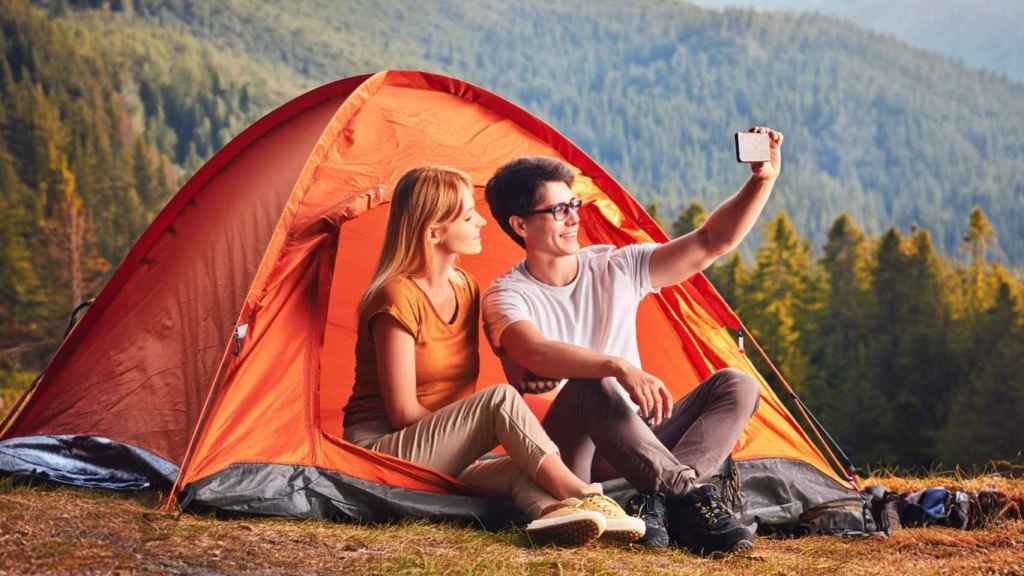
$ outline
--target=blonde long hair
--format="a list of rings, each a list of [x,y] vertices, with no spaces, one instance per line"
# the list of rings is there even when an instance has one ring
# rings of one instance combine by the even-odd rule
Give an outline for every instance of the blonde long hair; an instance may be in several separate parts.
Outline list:
[[[398,181],[391,202],[382,251],[372,278],[359,306],[360,313],[378,290],[391,279],[397,276],[425,271],[430,264],[430,252],[427,239],[429,227],[434,224],[451,222],[459,216],[463,208],[463,189],[472,187],[472,183],[467,174],[454,168],[434,166],[414,168],[405,173]]]

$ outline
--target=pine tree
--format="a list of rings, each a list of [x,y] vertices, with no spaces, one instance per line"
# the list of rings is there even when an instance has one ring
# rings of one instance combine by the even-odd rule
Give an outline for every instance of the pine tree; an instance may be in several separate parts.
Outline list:
[[[172,165],[164,159],[162,155],[158,153],[156,159],[155,167],[156,185],[157,193],[154,198],[154,204],[147,207],[154,213],[159,212],[170,199],[176,188],[172,190]]]
[[[957,265],[959,292],[957,334],[957,357],[961,359],[963,372],[958,389],[953,391],[947,423],[942,431],[938,454],[944,461],[951,463],[985,465],[994,460],[1020,458],[1021,447],[1016,440],[1024,430],[1015,424],[1018,414],[1024,407],[1024,331],[1019,310],[1020,283],[1010,272],[989,261],[988,255],[998,242],[994,229],[982,210],[976,206],[970,213],[967,228],[962,237],[961,252],[969,256],[966,265]]]
[[[949,418],[940,437],[938,455],[947,463],[987,465],[994,461],[1019,461],[1022,455],[1021,439],[1024,435],[1024,425],[1020,415],[1024,410],[1024,333],[1019,306],[1009,282],[999,282],[995,302],[984,314],[978,325],[973,344],[967,354],[969,377],[962,388],[956,392],[950,405]]]
[[[871,338],[867,313],[870,307],[870,296],[867,243],[863,233],[849,215],[843,214],[832,224],[821,262],[827,282],[827,297],[818,320],[813,327],[813,337],[809,339],[808,350],[812,365],[807,401],[844,446],[859,448],[857,422],[870,408],[872,397],[869,366],[869,343]]]
[[[51,282],[47,299],[49,320],[53,323],[48,333],[52,335],[68,313],[90,295],[101,275],[107,271],[109,264],[97,254],[95,242],[81,198],[77,194],[75,177],[68,165],[66,158],[58,154],[54,159],[45,185],[48,202],[46,210],[47,218],[39,225],[47,243],[47,250],[43,253],[44,267]]]
[[[47,176],[54,151],[62,150],[66,144],[66,134],[61,123],[58,110],[45,93],[41,85],[29,83],[23,80],[14,85],[5,103],[9,108],[3,135],[6,145],[12,156],[18,160],[19,179],[31,188],[38,188]]]
[[[899,425],[899,419],[891,402],[897,392],[907,363],[900,350],[901,331],[908,315],[905,311],[909,296],[904,277],[906,272],[908,258],[904,251],[902,235],[894,228],[888,230],[881,238],[876,249],[871,277],[871,306],[868,317],[870,338],[867,364],[871,373],[864,396],[864,402],[859,416],[850,420],[850,429],[847,438],[851,439],[857,459],[864,464],[884,462],[889,463],[897,462],[895,454],[899,436],[893,433]]]
[[[952,316],[948,295],[952,287],[948,285],[946,268],[936,251],[930,233],[922,227],[911,237],[910,279],[913,283],[914,293],[911,302],[915,316],[913,325],[915,366],[918,377],[911,379],[912,389],[920,397],[929,397],[923,417],[924,427],[928,431],[925,437],[931,437],[942,427],[946,420],[948,403],[958,383],[961,371],[952,346]]]
[[[7,153],[0,150],[0,348],[6,347],[6,343],[26,338],[32,331],[32,322],[38,312],[40,288],[28,243],[26,239],[34,227],[33,215],[24,208],[24,200],[29,194],[28,189],[17,179],[13,161]]]
[[[684,210],[679,215],[672,225],[671,234],[672,238],[682,236],[698,228],[707,219],[708,214],[703,205],[699,201],[694,201]]]
[[[108,208],[109,219],[104,226],[96,230],[104,258],[110,262],[118,262],[123,258],[145,226],[146,218],[144,208],[137,192],[135,177],[137,172],[125,167],[131,167],[133,158],[130,149],[126,148],[118,153],[118,164],[122,167],[110,172],[111,191],[114,203]]]
[[[957,265],[954,270],[959,279],[959,292],[956,300],[958,315],[966,325],[964,331],[968,333],[973,332],[973,326],[983,310],[987,309],[994,301],[998,287],[998,280],[993,272],[993,265],[988,259],[988,253],[997,243],[997,236],[991,224],[981,208],[976,207],[970,212],[967,228],[963,235],[960,251],[968,256],[967,266]]]
[[[704,271],[706,276],[720,294],[733,309],[739,310],[748,308],[746,289],[748,289],[750,272],[747,268],[740,253],[736,251],[726,257],[724,261],[719,261]]]
[[[765,226],[764,243],[757,251],[757,266],[752,275],[742,311],[746,324],[794,388],[799,389],[808,376],[808,360],[800,345],[802,334],[811,327],[811,312],[814,307],[812,290],[815,284],[813,265],[808,244],[798,234],[785,212],[781,212]]]
[[[993,227],[980,207],[974,207],[969,216],[968,228],[963,237],[963,250],[971,255],[971,262],[985,262],[988,250],[997,243],[997,239]]]
[[[872,398],[879,412],[866,422],[875,428],[869,434],[875,438],[866,451],[876,460],[924,467],[933,462],[937,450],[936,435],[946,421],[948,403],[961,375],[950,337],[951,319],[949,306],[945,296],[944,271],[927,230],[916,229],[905,247],[898,233],[891,229],[883,238],[879,247],[872,288],[876,305],[871,330],[875,336],[870,355],[874,373]]]
[[[132,161],[136,194],[141,204],[146,217],[144,219],[148,221],[151,215],[163,200],[157,172],[157,163],[150,158],[150,152],[143,139],[138,137],[133,148],[133,157]]]

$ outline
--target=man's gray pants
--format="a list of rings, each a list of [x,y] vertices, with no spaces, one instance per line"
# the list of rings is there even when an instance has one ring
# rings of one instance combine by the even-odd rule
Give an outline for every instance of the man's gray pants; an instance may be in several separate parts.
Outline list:
[[[557,446],[566,465],[585,482],[622,476],[641,492],[657,491],[670,495],[683,495],[696,482],[714,475],[731,452],[758,403],[761,388],[756,380],[742,371],[730,368],[718,371],[673,405],[671,416],[652,429],[621,396],[614,383],[607,380],[581,379],[571,380],[560,390],[543,421],[543,427]]]

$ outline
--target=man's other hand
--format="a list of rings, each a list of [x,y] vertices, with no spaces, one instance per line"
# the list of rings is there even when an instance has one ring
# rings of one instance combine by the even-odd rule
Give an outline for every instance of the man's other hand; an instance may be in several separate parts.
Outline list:
[[[750,132],[757,133],[765,133],[769,135],[770,153],[770,162],[756,162],[750,164],[752,173],[755,177],[766,180],[777,178],[781,171],[781,146],[783,139],[783,134],[770,128],[757,126],[751,129]]]
[[[550,391],[559,385],[561,380],[540,377],[530,372],[510,359],[504,356],[499,356],[508,383],[522,394],[538,394]]]
[[[672,407],[672,398],[671,394],[663,382],[655,376],[627,362],[624,362],[616,377],[620,385],[624,388],[631,398],[640,408],[641,416],[646,419],[653,419],[654,426],[660,424],[663,419],[669,417]]]
[[[521,393],[541,394],[553,390],[560,384],[561,380],[544,379],[528,373],[527,379],[523,381],[519,389]]]

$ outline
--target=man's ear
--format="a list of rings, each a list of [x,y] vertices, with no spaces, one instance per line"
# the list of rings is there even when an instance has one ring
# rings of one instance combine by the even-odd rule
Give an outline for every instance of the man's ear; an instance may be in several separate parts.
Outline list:
[[[526,233],[525,220],[521,216],[517,215],[511,215],[508,219],[511,229],[522,238],[526,238]]]

